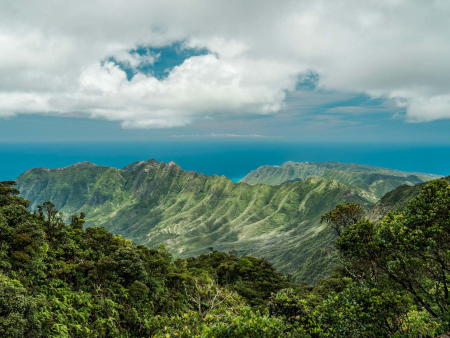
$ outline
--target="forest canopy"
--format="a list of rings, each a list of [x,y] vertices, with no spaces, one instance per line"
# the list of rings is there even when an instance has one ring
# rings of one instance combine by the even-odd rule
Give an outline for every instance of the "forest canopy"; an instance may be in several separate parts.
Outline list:
[[[331,276],[313,286],[292,282],[289,277],[281,274],[265,259],[247,256],[239,257],[233,252],[219,252],[212,248],[198,257],[175,259],[164,247],[150,248],[135,244],[100,227],[83,227],[85,214],[72,215],[65,219],[50,200],[33,211],[28,210],[29,202],[20,197],[12,182],[0,182],[0,336],[9,337],[433,337],[449,330],[450,314],[449,302],[450,236],[450,187],[446,180],[436,180],[425,186],[420,195],[413,199],[403,213],[390,214],[377,224],[362,218],[361,208],[354,204],[338,206],[322,218],[337,234],[336,249],[341,260]]]

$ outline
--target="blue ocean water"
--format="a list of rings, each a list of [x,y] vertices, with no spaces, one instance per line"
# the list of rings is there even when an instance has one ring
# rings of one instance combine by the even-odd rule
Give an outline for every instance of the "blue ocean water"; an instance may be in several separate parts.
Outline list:
[[[0,180],[12,180],[25,171],[35,167],[58,168],[82,161],[89,161],[97,164],[121,168],[130,163],[151,158],[165,162],[174,161],[186,170],[193,170],[209,175],[215,174],[227,176],[236,181],[243,177],[250,171],[262,165],[279,165],[286,161],[307,161],[311,162],[330,161],[365,164],[402,170],[450,175],[450,146],[390,145],[338,144],[298,144],[282,142],[264,142],[251,140],[243,142],[227,142],[210,139],[197,141],[149,143],[142,142],[124,143],[18,143],[0,144]]]

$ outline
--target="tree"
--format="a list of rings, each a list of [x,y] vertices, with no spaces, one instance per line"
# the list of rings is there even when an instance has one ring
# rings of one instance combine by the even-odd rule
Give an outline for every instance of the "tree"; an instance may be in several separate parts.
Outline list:
[[[17,184],[13,181],[4,181],[0,182],[0,207],[2,207],[8,204],[20,204],[27,208],[29,206],[30,202],[18,196],[20,192],[16,189],[12,187],[16,185]]]
[[[79,216],[75,214],[70,216],[69,218],[70,224],[71,227],[77,229],[82,229],[85,222],[85,216],[86,216],[84,212],[81,212]]]
[[[270,314],[276,317],[281,318],[291,323],[299,323],[305,328],[309,329],[318,328],[314,318],[312,309],[308,307],[305,295],[291,288],[281,290],[270,298],[268,306]]]
[[[373,281],[367,280],[363,282],[350,282],[343,291],[329,297],[316,307],[316,320],[325,333],[319,337],[353,337],[357,338],[370,337],[428,337],[427,334],[431,333],[425,325],[421,325],[417,328],[411,316],[411,304],[408,296],[400,290],[391,288],[387,285],[383,287]],[[426,312],[422,311],[413,319],[421,324],[425,324],[429,319]]]
[[[145,280],[148,275],[145,269],[145,265],[136,249],[132,247],[119,248],[113,255],[114,262],[117,262],[117,272],[123,285],[130,285],[136,280]]]
[[[10,279],[0,273],[0,337],[7,337],[17,338],[24,337],[37,337],[41,336],[41,324],[37,319],[35,315],[36,308],[37,306],[35,301],[30,297],[22,286],[19,281]]]
[[[446,180],[440,179],[431,182],[424,187],[419,195],[410,202],[402,214],[391,214],[386,217],[378,224],[366,220],[362,220],[345,228],[337,242],[337,246],[344,264],[352,271],[362,276],[375,278],[381,280],[386,279],[410,294],[419,306],[424,308],[434,317],[450,323],[450,186]]]
[[[224,303],[228,298],[232,297],[235,293],[219,286],[216,280],[211,279],[193,278],[193,287],[190,292],[187,292],[189,298],[194,304],[200,316],[204,318],[210,313]]]
[[[350,203],[338,205],[332,210],[321,217],[321,223],[325,222],[340,236],[343,229],[348,226],[354,224],[360,220],[364,214],[364,210],[362,206],[356,203],[348,202]]]
[[[55,232],[64,225],[63,223],[63,219],[60,213],[56,208],[54,204],[50,201],[47,201],[42,204],[37,206],[38,210],[40,216],[46,218],[47,232],[50,238],[52,238]]]

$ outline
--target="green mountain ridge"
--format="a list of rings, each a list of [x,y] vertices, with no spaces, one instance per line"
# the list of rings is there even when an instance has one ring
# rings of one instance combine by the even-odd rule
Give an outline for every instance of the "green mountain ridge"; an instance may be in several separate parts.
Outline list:
[[[211,246],[219,250],[235,250],[241,255],[247,254],[266,258],[283,272],[292,274],[295,279],[312,284],[326,276],[336,261],[336,255],[333,247],[334,235],[328,228],[320,223],[320,216],[341,203],[356,202],[369,209],[374,202],[362,189],[353,187],[333,179],[312,177],[303,180],[276,186],[257,184],[236,183],[223,176],[208,176],[194,172],[183,171],[175,162],[166,163],[150,160],[143,162],[135,162],[122,169],[99,166],[84,162],[60,169],[35,168],[20,175],[16,181],[22,197],[31,201],[31,209],[48,200],[53,201],[58,209],[67,216],[82,211],[87,214],[87,226],[98,225],[148,247],[156,247],[163,243],[175,256],[186,257],[205,252]]]
[[[415,197],[419,194],[426,183],[420,183],[413,186],[403,185],[398,187],[381,198],[377,203],[372,206],[366,214],[365,217],[372,221],[378,222],[379,221],[390,212],[402,212],[405,208],[409,201]],[[450,176],[448,176],[443,178],[450,182]]]
[[[335,179],[343,183],[355,186],[365,190],[368,194],[373,195],[375,200],[380,198],[397,187],[404,184],[412,186],[413,185],[442,177],[439,175],[410,172],[406,172],[373,166],[354,164],[352,163],[348,164],[336,162],[319,162],[315,163],[303,162],[293,162],[289,161],[280,166],[262,166],[252,171],[239,182],[245,182],[252,185],[260,183],[271,185],[277,185],[298,180],[303,180],[309,177],[322,177]]]

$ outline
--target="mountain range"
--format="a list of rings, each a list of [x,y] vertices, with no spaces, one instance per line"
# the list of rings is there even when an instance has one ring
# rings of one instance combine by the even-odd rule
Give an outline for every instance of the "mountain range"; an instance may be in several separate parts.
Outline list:
[[[285,175],[281,178],[273,179],[270,184],[257,184],[255,171],[242,180],[249,180],[251,184],[243,182],[236,183],[223,176],[208,176],[194,172],[183,171],[175,162],[166,163],[151,160],[132,163],[122,169],[96,165],[86,161],[58,169],[34,168],[20,175],[16,181],[22,197],[30,200],[32,209],[50,199],[66,217],[74,213],[86,212],[87,226],[103,226],[112,232],[149,247],[156,247],[162,244],[176,257],[187,257],[206,252],[211,247],[219,250],[234,251],[238,254],[265,257],[283,272],[292,275],[295,280],[313,284],[327,275],[336,262],[336,256],[333,244],[335,237],[332,231],[320,222],[320,216],[341,203],[354,202],[361,204],[374,217],[393,206],[389,203],[381,205],[382,199],[376,204],[376,212],[371,208],[378,198],[367,186],[369,175],[378,175],[377,186],[389,186],[382,180],[411,183],[440,177],[436,175],[407,173],[374,167],[342,164],[332,162],[313,164],[288,162],[281,166],[284,172],[296,169],[298,174]],[[296,176],[277,185],[273,183]],[[349,178],[355,185],[347,184]],[[398,189],[412,188],[407,185]]]

